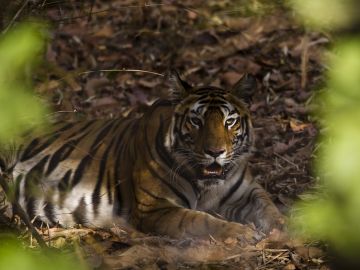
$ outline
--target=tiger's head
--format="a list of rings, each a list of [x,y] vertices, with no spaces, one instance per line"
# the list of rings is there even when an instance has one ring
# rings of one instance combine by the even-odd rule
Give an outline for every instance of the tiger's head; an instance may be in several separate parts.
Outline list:
[[[213,87],[192,87],[180,78],[176,72],[172,72],[170,78],[172,85],[172,96],[175,101],[175,109],[168,132],[165,139],[165,145],[172,154],[179,164],[179,166],[185,166],[195,172],[196,180],[200,183],[205,183],[209,185],[223,183],[230,171],[249,156],[253,143],[253,137],[252,126],[249,111],[246,106],[245,98],[248,93],[255,89],[255,81],[252,77],[244,76],[229,90]]]

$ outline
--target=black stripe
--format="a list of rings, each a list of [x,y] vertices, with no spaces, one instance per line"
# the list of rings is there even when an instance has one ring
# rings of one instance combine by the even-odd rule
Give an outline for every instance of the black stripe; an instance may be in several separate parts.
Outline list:
[[[20,162],[23,162],[33,157],[41,152],[53,143],[60,135],[61,134],[55,134],[48,139],[41,145],[36,148],[34,147],[39,144],[40,140],[38,139],[34,139],[26,149],[22,155],[20,159]]]
[[[74,173],[74,175],[71,183],[71,187],[75,187],[80,181],[83,175],[86,168],[91,164],[93,157],[93,155],[88,154],[81,160]]]
[[[123,139],[127,132],[128,132],[135,126],[138,126],[138,120],[134,120],[136,121],[128,121],[130,122],[124,124],[122,128],[122,132],[118,135],[117,136],[117,142],[114,149],[114,154],[116,154],[115,162],[114,167],[114,191],[113,210],[113,214],[116,215],[120,215],[122,214],[123,206],[123,198],[121,193],[120,184],[120,169],[122,168],[121,164],[124,157],[123,153],[123,149],[124,145]],[[129,127],[131,125],[133,125],[134,126]]]
[[[20,184],[24,176],[23,174],[20,174],[16,177],[15,182],[15,201],[19,201],[20,195]]]
[[[240,212],[243,210],[243,206],[246,205],[242,202],[245,200],[246,202],[247,198],[248,197],[242,196],[240,199],[236,200],[237,201],[233,203],[234,207],[230,208],[229,207],[226,211],[227,215],[227,218],[234,220],[239,221],[238,217]]]
[[[188,211],[185,211],[182,216],[178,224],[178,229],[181,230],[185,219],[188,213]]]
[[[114,125],[116,121],[112,120],[111,121],[111,122],[106,125],[105,126],[99,133],[92,144],[89,152],[80,162],[78,166],[75,171],[73,179],[71,185],[73,187],[77,185],[80,182],[83,175],[85,171],[90,165],[92,162],[93,158],[95,155],[101,144],[102,143],[100,143],[103,139],[110,131]]]
[[[178,132],[179,136],[179,139],[180,137],[181,141],[186,142],[192,142],[192,140],[190,134],[187,133],[183,134],[180,132]]]
[[[99,133],[96,137],[93,143],[90,148],[92,150],[97,149],[100,143],[104,138],[110,131],[113,128],[114,124],[118,121],[114,120],[112,120],[107,124],[105,126]]]
[[[45,202],[45,204],[44,211],[45,215],[50,222],[51,224],[49,225],[53,225],[56,224],[55,217],[54,205],[53,204],[49,202]]]
[[[0,168],[2,172],[5,172],[7,168],[7,166],[4,160],[0,157]]]
[[[169,169],[173,167],[174,163],[174,161],[172,157],[170,155],[168,151],[164,146],[165,137],[164,132],[164,126],[162,116],[160,119],[160,126],[156,135],[155,144],[155,149],[156,149],[158,154],[161,159],[169,168]]]
[[[249,122],[249,120],[247,115],[246,115],[242,118],[244,121],[243,125],[245,128],[245,132],[243,136],[244,137],[246,136],[244,135],[249,135],[249,125],[250,127]]]
[[[158,208],[153,208],[149,210],[142,210],[138,208],[136,209],[140,212],[144,214],[155,213],[159,211],[169,210],[178,209],[179,209],[179,207],[173,206],[168,206],[164,207]]]
[[[26,204],[26,208],[27,214],[29,217],[30,221],[32,221],[34,219],[35,215],[35,198],[33,197],[29,197],[28,199],[27,197]]]
[[[166,165],[167,165],[169,170],[172,170],[173,167],[175,162],[173,158],[169,153],[167,149],[164,146],[164,142],[165,138],[164,131],[163,119],[161,117],[160,119],[160,126],[157,133],[156,137],[155,150],[156,148],[158,154],[162,161],[164,161]],[[191,182],[191,177],[189,173],[183,170],[181,170],[176,173],[181,177],[188,181],[191,185],[196,195],[198,191],[198,190],[195,184],[192,180]]]
[[[245,203],[239,204],[238,203],[237,208],[235,212],[235,216],[238,217],[238,215],[241,219],[244,217],[241,214],[241,213],[244,209],[250,202],[251,197],[253,193],[254,193],[257,188],[252,189],[249,193],[246,198]],[[239,201],[238,199],[237,203]],[[251,206],[250,209],[252,209]],[[245,221],[243,220],[240,221]],[[242,197],[241,199],[243,199]]]
[[[255,191],[259,189],[260,188],[255,187],[249,194],[246,204],[243,206],[246,207],[250,202],[253,203],[253,201],[255,197],[253,197],[257,194],[254,194]],[[249,210],[245,213],[244,214],[242,217],[242,218],[245,222],[247,216],[251,213],[253,209],[252,205],[250,205],[249,208]]]
[[[76,139],[70,141],[61,146],[52,156],[49,162],[49,164],[46,173],[47,176],[54,170],[59,163],[69,157],[75,148],[91,131],[88,131],[80,137]]]
[[[39,161],[39,162],[30,169],[25,178],[25,186],[28,187],[32,184],[37,184],[40,182],[44,172],[43,173],[45,165],[49,158],[49,155],[48,155],[44,157]]]
[[[178,190],[170,184],[163,178],[152,168],[150,164],[148,164],[148,168],[151,174],[158,179],[164,184],[179,198],[185,203],[186,207],[190,209],[191,207],[190,203],[186,196],[183,194]]]
[[[159,227],[158,223],[161,222],[159,221],[165,217],[175,209],[173,208],[178,208],[176,207],[170,207],[172,208],[164,209],[159,209],[164,212],[160,214],[159,215],[153,222],[153,224],[154,228],[158,228]],[[168,225],[169,225],[168,222],[163,222],[162,224],[163,226]]]
[[[64,175],[63,177],[58,184],[58,187],[59,191],[67,191],[69,187],[69,182],[72,171],[70,168]]]
[[[86,206],[85,199],[83,196],[79,201],[79,203],[77,207],[73,213],[72,214],[73,218],[75,222],[75,223],[79,224],[83,224],[87,223],[86,214]]]
[[[211,99],[203,99],[197,102],[200,104],[202,104],[202,106],[200,107],[204,107],[203,103],[204,104],[208,104],[210,100]]]
[[[212,100],[209,104],[209,105],[214,106],[226,107],[228,110],[228,107],[223,105],[228,105],[228,104],[227,102],[222,100],[216,99],[217,100]]]
[[[168,214],[168,213],[172,211],[172,208],[165,208],[163,209],[157,209],[157,211],[163,211],[163,213],[159,214],[159,215],[155,220],[151,220],[151,226],[154,228],[160,228],[157,225],[157,224],[161,218]],[[138,229],[141,231],[149,231],[148,225],[147,227],[143,226],[143,224],[144,218],[141,218],[138,223],[137,228]],[[150,216],[152,217],[155,215],[153,214]]]
[[[32,219],[35,217],[35,203],[34,192],[33,188],[41,188],[38,186],[41,181],[43,175],[43,171],[46,163],[49,158],[49,155],[48,155],[44,157],[38,163],[31,168],[25,177],[25,193],[26,209],[29,217]]]
[[[46,172],[46,176],[47,176],[55,169],[59,162],[63,161],[65,159],[70,155],[74,148],[73,142],[68,142],[59,148],[52,156],[49,162],[49,164]]]
[[[213,93],[217,94],[221,94],[222,95],[226,94],[226,91],[220,88],[214,87],[205,87],[203,88],[198,89],[193,93],[196,95],[208,95]]]
[[[55,133],[60,133],[72,128],[73,127],[74,127],[76,123],[68,123],[59,129],[55,130]],[[62,122],[61,125],[63,124]]]
[[[117,142],[114,149],[114,152],[117,153],[119,152],[119,148],[121,147],[123,142],[122,140],[124,136],[124,134],[128,131],[129,127],[131,124],[137,126],[139,121],[129,121],[128,119],[128,122],[123,122],[122,125],[123,125],[122,130],[117,136],[118,137]]]
[[[244,167],[244,168],[240,177],[236,182],[222,198],[219,203],[219,207],[223,205],[237,190],[241,185],[243,182],[244,178],[247,168],[247,163]]]
[[[79,133],[79,132],[83,132],[96,122],[98,121],[95,120],[90,120],[92,121],[87,121],[85,125],[82,127],[81,127],[67,137],[66,139],[69,139],[74,137],[80,134]]]
[[[48,134],[43,137],[51,136],[49,138],[49,139],[45,141],[45,143],[40,146],[36,149],[34,148],[40,144],[40,139],[38,138],[33,139],[29,145],[27,145],[26,149],[25,149],[20,158],[20,162],[22,162],[31,158],[36,155],[42,151],[46,148],[59,137],[62,132],[67,130],[73,127],[74,125],[73,123],[69,123],[54,132]]]
[[[219,106],[213,105],[215,104],[210,103],[208,107],[208,111],[213,110],[220,110]]]
[[[157,173],[148,162],[147,165],[148,168],[151,174],[161,181],[163,183],[176,195],[185,203],[188,208],[191,208],[190,202],[188,200],[183,194],[170,184]],[[149,154],[152,161],[156,161],[157,159],[154,158],[153,154],[152,149],[147,140],[146,139],[145,143]],[[147,129],[145,126],[144,133],[145,138],[149,138],[147,135]]]
[[[178,119],[180,118],[180,122],[178,127],[177,125],[177,129],[181,131],[184,124],[184,122],[186,119],[186,117],[185,117],[188,113],[189,109],[186,109],[183,115],[180,115]],[[176,127],[176,122],[175,125]]]
[[[139,186],[139,189],[151,197],[156,199],[157,200],[163,200],[168,201],[168,199],[160,197],[156,195],[155,195],[146,189],[141,186]]]
[[[98,207],[100,203],[100,193],[105,173],[108,157],[114,143],[116,137],[114,137],[109,144],[104,152],[100,161],[99,170],[97,180],[94,191],[93,190],[92,196],[93,210],[95,215],[99,214],[98,213]]]
[[[110,171],[108,171],[107,174],[107,186],[106,184],[107,191],[108,203],[111,205],[113,202],[112,196],[111,181],[112,180],[111,177]]]
[[[58,122],[52,125],[51,132],[49,132],[45,134],[42,136],[40,137],[49,137],[55,135],[59,135],[63,132],[72,128],[77,124],[74,122],[70,123]],[[61,127],[57,129],[57,126],[59,126]]]
[[[31,155],[30,154],[33,149],[39,144],[40,140],[39,138],[35,138],[35,140],[34,138],[26,148],[23,153],[20,159],[21,163],[22,162],[31,157]]]
[[[207,104],[211,99],[206,95],[202,96],[201,96],[197,98],[196,102],[200,104]]]
[[[127,143],[122,141],[123,137],[129,129],[129,124],[127,124],[123,129],[123,130],[117,138],[117,142],[115,146],[115,151],[114,149],[116,155],[114,173],[114,194],[113,213],[114,215],[121,216],[123,209],[123,199],[121,194],[121,190],[120,186],[121,182],[120,172],[121,168],[121,161],[124,157],[123,151],[123,147]]]
[[[172,101],[165,99],[159,99],[157,100],[153,103],[149,109],[150,109],[149,112],[152,112],[158,108],[159,107],[164,107],[162,106],[168,107],[172,107],[175,105],[172,102]],[[150,116],[151,113],[149,113]]]
[[[123,212],[123,198],[121,193],[120,182],[119,180],[115,185],[114,194],[113,212],[114,215],[121,216]],[[116,179],[115,181],[117,181]]]
[[[235,110],[233,110],[229,112],[229,115],[232,115],[238,112]]]

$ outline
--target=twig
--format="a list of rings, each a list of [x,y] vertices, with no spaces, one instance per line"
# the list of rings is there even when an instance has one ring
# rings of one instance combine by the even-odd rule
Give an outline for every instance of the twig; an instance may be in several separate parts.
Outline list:
[[[90,12],[89,10],[88,18],[88,22],[90,22],[92,18],[94,3],[95,5],[95,0],[92,0],[91,3]]]
[[[22,11],[28,3],[29,1],[30,0],[25,0],[23,3],[23,4],[20,8],[16,13],[8,25],[2,32],[2,34],[5,34],[11,27],[14,23],[15,21],[21,13]]]
[[[266,269],[268,264],[272,262],[290,251],[287,251],[289,250],[282,252],[275,256],[270,259],[271,260],[266,261],[264,265],[258,268],[259,270],[262,269]]]
[[[135,69],[115,69],[107,70],[109,69],[105,69],[103,70],[99,70],[87,71],[79,73],[78,75],[88,74],[98,72],[137,72],[151,74],[164,77],[166,75],[159,73],[150,71]]]
[[[16,213],[23,221],[30,230],[31,231],[31,235],[36,239],[40,247],[44,248],[48,248],[45,242],[39,234],[29,219],[27,215],[23,209],[20,205],[16,200],[12,200],[11,202]],[[0,177],[0,184],[4,191],[7,196],[8,196],[10,190],[8,184],[5,179],[7,177],[3,174],[1,174]]]
[[[297,165],[284,157],[276,153],[274,153],[276,156],[282,159],[287,162],[293,166],[297,169],[299,169],[298,165]]]
[[[239,257],[243,256],[243,254],[234,254],[236,255],[229,256],[224,259],[224,261],[235,259]]]
[[[302,40],[302,45],[301,64],[301,89],[305,89],[305,88],[307,84],[307,69],[309,54],[308,56],[309,41],[306,32]]]
[[[157,7],[167,5],[173,5],[171,4],[165,4],[162,3],[158,4],[152,4],[138,5],[120,6],[115,6],[110,9],[111,8],[92,12],[91,15],[95,15],[97,14],[115,10],[127,9],[132,8],[152,7]],[[53,22],[60,22],[69,21],[77,19],[81,19],[89,16],[89,14],[85,14],[87,15],[83,15],[71,17],[67,17],[56,20],[53,20]]]
[[[289,252],[289,249],[263,249],[263,251],[268,252],[274,253],[283,252]]]

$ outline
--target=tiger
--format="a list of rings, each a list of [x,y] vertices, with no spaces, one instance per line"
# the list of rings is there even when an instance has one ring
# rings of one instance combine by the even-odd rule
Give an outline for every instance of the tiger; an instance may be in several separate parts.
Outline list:
[[[30,220],[53,226],[73,227],[77,224],[99,228],[108,228],[123,220],[141,232],[174,238],[211,236],[216,239],[235,237],[254,243],[273,230],[283,228],[284,218],[267,193],[252,177],[249,167],[249,159],[254,148],[254,133],[246,93],[253,91],[256,83],[253,77],[246,75],[228,89],[211,86],[192,86],[180,77],[176,71],[172,71],[168,77],[170,83],[169,98],[156,100],[141,116],[59,123],[55,124],[50,131],[40,136],[30,136],[16,152],[12,150],[0,152],[0,167],[2,172],[11,172],[15,201],[24,209]]]

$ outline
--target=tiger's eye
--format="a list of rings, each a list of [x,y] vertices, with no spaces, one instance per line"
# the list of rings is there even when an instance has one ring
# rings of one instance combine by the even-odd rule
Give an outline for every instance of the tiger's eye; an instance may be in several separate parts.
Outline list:
[[[190,123],[196,126],[200,126],[199,127],[203,124],[202,123],[200,119],[195,117],[191,117],[190,119]]]
[[[225,123],[226,123],[227,126],[231,126],[235,124],[237,120],[238,119],[232,118],[228,118],[230,119],[227,119]]]

